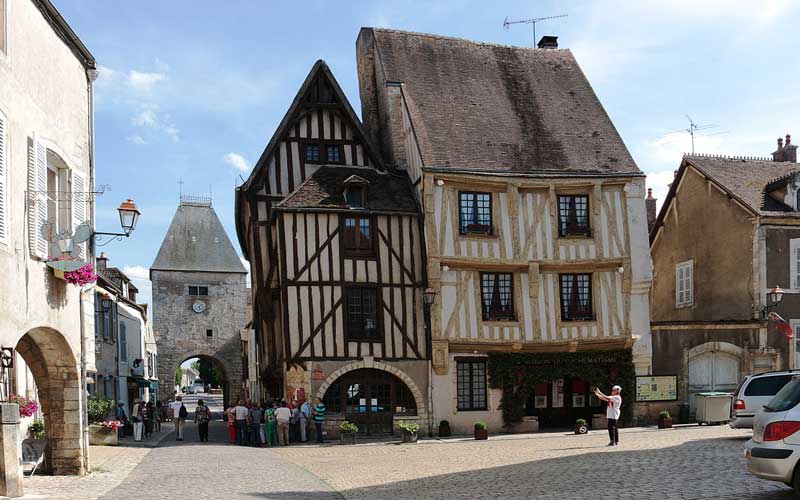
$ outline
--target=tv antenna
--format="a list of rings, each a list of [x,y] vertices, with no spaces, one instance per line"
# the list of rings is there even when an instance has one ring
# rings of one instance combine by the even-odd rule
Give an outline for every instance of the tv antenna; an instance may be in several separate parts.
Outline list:
[[[508,17],[506,17],[503,24],[503,27],[507,32],[512,24],[532,24],[533,40],[534,46],[536,43],[536,23],[546,20],[569,17],[567,14],[562,14],[558,15],[542,17],[526,19],[521,20],[509,21]]]
[[[665,137],[668,135],[684,132],[690,134],[691,138],[691,150],[693,155],[695,152],[695,137],[705,137],[730,133],[727,131],[704,134],[698,134],[697,132],[703,131],[719,127],[717,124],[710,124],[698,125],[687,113],[686,117],[689,123],[689,127],[676,130],[669,132],[661,137]]]

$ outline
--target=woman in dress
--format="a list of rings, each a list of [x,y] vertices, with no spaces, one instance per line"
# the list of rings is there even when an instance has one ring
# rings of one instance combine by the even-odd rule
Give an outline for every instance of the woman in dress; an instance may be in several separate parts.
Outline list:
[[[229,430],[229,439],[232,444],[236,444],[236,435],[237,433],[235,425],[235,416],[234,411],[236,404],[234,401],[232,401],[225,412],[227,419],[228,426]]]

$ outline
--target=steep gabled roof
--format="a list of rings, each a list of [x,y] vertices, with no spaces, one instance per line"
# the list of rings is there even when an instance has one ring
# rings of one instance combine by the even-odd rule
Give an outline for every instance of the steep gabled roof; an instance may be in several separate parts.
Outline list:
[[[319,209],[334,210],[350,208],[344,197],[344,184],[354,176],[366,182],[367,194],[367,206],[365,211],[418,213],[418,208],[411,184],[406,175],[378,171],[368,167],[323,166],[276,206],[277,209]]]
[[[337,100],[352,124],[355,133],[363,145],[372,162],[380,169],[384,169],[382,159],[373,146],[364,130],[361,122],[355,113],[346,96],[324,60],[318,60],[312,67],[290,106],[259,159],[256,163],[249,177],[241,187],[241,191],[249,191],[257,179],[261,177],[266,169],[268,160],[286,133],[289,126],[301,110],[304,103],[304,99],[316,78],[321,77],[326,78],[331,87]]]
[[[767,217],[771,216],[792,217],[800,217],[800,213],[766,195],[767,193],[779,188],[781,183],[785,184],[789,179],[800,172],[800,164],[789,162],[778,162],[765,158],[750,158],[698,155],[684,155],[683,160],[662,206],[657,219],[650,232],[651,244],[661,226],[687,168],[694,168],[754,216]]]
[[[379,86],[387,82],[401,82],[411,118],[425,167],[429,170],[450,169],[479,172],[550,176],[555,175],[642,175],[571,52],[563,49],[536,49],[496,45],[434,35],[363,27],[359,38],[374,38],[377,58],[384,74],[376,74]]]
[[[175,214],[151,268],[151,275],[153,270],[170,271],[187,271],[237,273],[246,274],[246,270],[229,239],[210,202],[200,202],[182,201]]]

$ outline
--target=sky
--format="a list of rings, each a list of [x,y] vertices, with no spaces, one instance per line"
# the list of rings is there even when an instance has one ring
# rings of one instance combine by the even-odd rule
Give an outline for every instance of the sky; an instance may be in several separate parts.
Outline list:
[[[315,60],[325,59],[359,115],[355,42],[360,26],[395,28],[511,45],[532,46],[531,25],[517,24],[504,31],[502,21],[565,14],[569,17],[537,23],[537,36],[557,35],[560,47],[571,49],[655,194],[661,201],[684,152],[691,152],[688,115],[697,125],[708,126],[694,142],[697,153],[767,156],[775,149],[776,139],[797,125],[800,37],[797,26],[800,4],[789,0],[731,1],[714,0],[558,1],[298,1],[182,0],[121,2],[102,0],[53,0],[57,7],[94,55],[101,71],[95,87],[95,148],[97,185],[110,184],[111,190],[97,198],[97,231],[119,231],[117,208],[125,198],[133,198],[143,215],[131,238],[104,247],[112,265],[124,270],[137,283],[144,301],[149,300],[148,272],[178,204],[179,193],[210,196],[235,248],[241,253],[236,237],[233,213],[234,188],[248,176]]]

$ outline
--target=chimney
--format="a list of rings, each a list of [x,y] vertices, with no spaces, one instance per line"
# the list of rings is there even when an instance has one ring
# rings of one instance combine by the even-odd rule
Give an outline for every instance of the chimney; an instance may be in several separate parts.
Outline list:
[[[655,223],[657,216],[656,205],[657,199],[653,197],[652,192],[652,188],[647,188],[647,198],[645,199],[646,211],[648,227],[648,231],[652,228]]]
[[[558,49],[558,36],[543,36],[538,43],[538,48],[543,49]]]
[[[791,135],[786,133],[785,140],[779,137],[777,140],[777,150],[772,153],[773,161],[780,162],[788,162],[797,163],[797,146],[791,143]]]
[[[101,252],[100,257],[99,255],[96,259],[96,267],[98,270],[107,268],[108,259],[107,255],[103,252]]]

